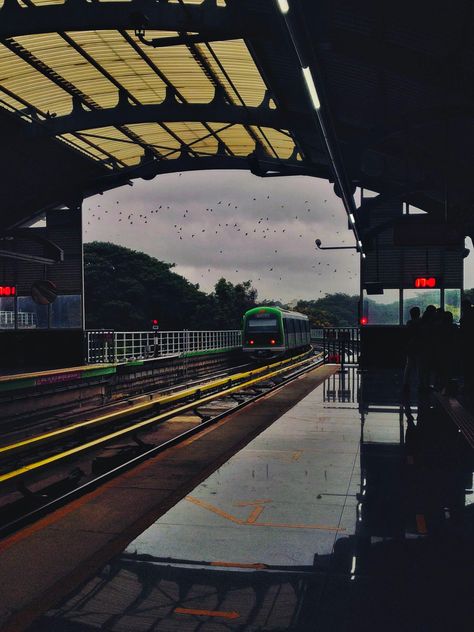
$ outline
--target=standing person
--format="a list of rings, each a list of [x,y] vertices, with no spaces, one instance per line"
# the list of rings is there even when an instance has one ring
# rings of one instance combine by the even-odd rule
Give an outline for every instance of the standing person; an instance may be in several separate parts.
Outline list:
[[[420,328],[420,372],[419,388],[426,389],[434,384],[434,379],[436,360],[436,342],[437,308],[433,305],[428,305],[425,310],[421,319]]]
[[[447,390],[451,381],[458,374],[459,344],[459,330],[453,321],[453,314],[447,310],[442,313],[442,321],[437,329],[437,343],[436,347],[438,351],[437,376],[437,388]]]
[[[403,387],[406,392],[409,388],[413,372],[418,374],[419,366],[419,358],[421,346],[421,342],[420,338],[421,334],[420,327],[421,326],[420,309],[417,305],[410,309],[410,319],[406,322],[407,334],[407,355],[403,379]]]

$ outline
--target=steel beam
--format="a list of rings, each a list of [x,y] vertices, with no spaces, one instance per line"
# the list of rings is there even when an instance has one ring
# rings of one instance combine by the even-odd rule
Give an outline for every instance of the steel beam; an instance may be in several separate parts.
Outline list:
[[[241,157],[222,155],[205,157],[194,157],[184,156],[175,159],[159,160],[153,160],[125,169],[120,170],[95,180],[86,185],[82,192],[85,198],[127,184],[131,184],[134,179],[140,178],[150,180],[159,175],[166,173],[207,170],[227,170],[232,169],[249,170],[255,173],[255,160],[254,156]],[[329,168],[300,161],[284,160],[279,160],[270,157],[258,160],[259,176],[266,177],[301,175],[305,175],[328,179],[329,175]]]
[[[142,123],[177,122],[199,122],[228,123],[269,127],[273,128],[294,129],[294,121],[298,121],[298,127],[304,125],[304,116],[300,114],[291,122],[289,117],[277,109],[272,109],[264,105],[256,107],[245,107],[214,100],[207,104],[197,104],[181,103],[176,100],[174,96],[168,96],[161,104],[131,105],[126,99],[120,99],[116,107],[93,110],[87,110],[81,105],[76,105],[70,114],[57,117],[53,115],[37,125],[30,126],[29,133],[33,135],[44,135],[53,136],[98,128]]]
[[[213,39],[226,38],[240,32],[242,38],[248,33],[249,26],[245,24],[242,14],[227,7],[220,7],[207,1],[200,5],[187,4],[185,12],[180,4],[171,4],[154,0],[132,0],[128,2],[115,1],[90,3],[83,0],[67,0],[63,5],[52,5],[20,7],[16,0],[5,0],[0,12],[0,38],[55,32],[64,32],[119,29],[128,30],[142,29],[190,32],[208,36]]]

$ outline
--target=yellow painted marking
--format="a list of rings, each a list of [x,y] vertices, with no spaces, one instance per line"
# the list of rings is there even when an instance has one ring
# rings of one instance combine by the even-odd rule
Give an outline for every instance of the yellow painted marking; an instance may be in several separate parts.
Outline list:
[[[291,460],[294,461],[298,461],[301,457],[303,453],[303,450],[299,450],[292,453]]]
[[[284,523],[273,523],[261,522],[259,523],[255,522],[250,526],[263,527],[285,528],[294,529],[298,529],[321,530],[333,532],[339,532],[346,531],[346,529],[342,527],[331,526],[327,525],[319,525]]]
[[[426,524],[425,516],[422,514],[418,514],[417,513],[416,518],[417,529],[420,534],[427,534],[428,532]]]
[[[211,504],[192,496],[186,496],[186,500],[219,516],[236,524],[244,526],[260,527],[288,528],[332,531],[338,532],[347,530],[345,528],[325,525],[280,523],[261,522],[251,521],[250,520],[256,513],[259,510],[258,516],[263,511],[264,507],[256,507],[251,513],[249,517],[245,520],[240,519],[230,514]]]
[[[260,563],[240,563],[232,562],[216,561],[209,564],[212,566],[225,567],[236,568],[255,569],[259,570],[266,569],[267,565]]]
[[[205,610],[186,608],[177,607],[174,611],[175,613],[182,614],[200,616],[215,617],[229,619],[235,619],[240,617],[239,613],[235,611],[219,611]]]
[[[282,366],[292,359],[288,359],[283,361],[258,368],[248,372],[240,373],[208,383],[204,385],[187,389],[162,397],[157,397],[153,400],[100,416],[64,427],[11,444],[0,447],[0,454],[12,451],[36,443],[74,431],[78,429],[130,415],[158,405],[166,405],[193,395],[205,391],[255,375],[276,366]],[[181,410],[188,410],[198,405],[217,398],[249,385],[278,374],[286,369],[282,369],[266,374],[263,378],[259,378],[215,394],[201,399]],[[152,418],[156,421],[164,415]],[[307,360],[294,364],[298,366]],[[302,354],[293,359],[299,358],[306,354]]]
[[[62,452],[6,473],[0,476],[0,483],[17,477],[86,450],[103,444],[113,439],[118,438],[162,420],[169,416],[171,412],[177,414],[189,410],[252,385],[261,381],[266,380],[279,374],[287,370],[283,368],[253,379],[215,394],[210,395],[190,403],[182,405],[172,411],[165,412],[122,429]],[[101,418],[102,419],[109,417],[128,414],[133,410],[149,406],[151,404],[146,403],[125,411],[120,411],[116,413],[112,413]],[[98,417],[96,420],[92,420],[74,425],[77,427],[88,425],[97,421]],[[64,432],[69,429],[61,429],[47,434],[50,436]],[[306,359],[292,365],[295,367],[305,363]],[[169,400],[169,397],[167,397],[157,401]],[[203,388],[199,389],[189,389],[194,392]],[[5,446],[4,451],[12,446]],[[28,443],[28,439],[27,441],[19,443],[24,444]],[[39,436],[32,440],[39,440]]]
[[[258,505],[257,506],[272,502],[272,500],[270,499],[264,499],[260,500],[251,501],[239,502],[234,502],[233,505],[239,507],[254,506]]]
[[[265,506],[258,506],[253,509],[251,513],[248,517],[245,523],[248,524],[254,524],[264,510]]]
[[[211,504],[191,496],[186,496],[185,499],[194,504],[226,519],[237,524],[243,524],[242,520],[218,508]]]

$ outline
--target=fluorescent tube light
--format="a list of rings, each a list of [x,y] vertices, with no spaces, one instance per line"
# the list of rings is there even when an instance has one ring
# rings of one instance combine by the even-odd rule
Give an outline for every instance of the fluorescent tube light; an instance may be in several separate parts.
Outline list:
[[[288,13],[289,9],[289,5],[288,0],[277,0],[277,3],[280,10],[282,14],[284,14]]]
[[[315,85],[311,71],[309,67],[303,67],[302,70],[303,74],[313,105],[316,110],[320,110],[320,102]]]
[[[366,254],[364,253],[362,253],[362,258],[365,259],[366,258]]]
[[[361,248],[363,247],[362,243],[359,239],[357,242],[358,247]]]
[[[349,218],[351,223],[353,224],[355,223],[355,219],[353,214],[351,213],[349,213]]]

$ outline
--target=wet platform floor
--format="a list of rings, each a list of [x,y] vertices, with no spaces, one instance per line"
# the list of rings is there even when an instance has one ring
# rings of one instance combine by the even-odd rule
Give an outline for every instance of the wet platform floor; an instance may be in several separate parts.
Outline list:
[[[428,631],[445,629],[470,630],[474,561],[472,475],[472,455],[454,428],[428,399],[420,401],[409,424],[396,398],[396,381],[393,376],[365,376],[365,387],[360,389],[358,372],[350,370],[327,379],[135,539],[124,551],[73,594],[34,623],[29,630],[141,632],[146,630],[215,632],[222,630],[303,631],[398,630]],[[366,399],[358,403],[359,390]]]

